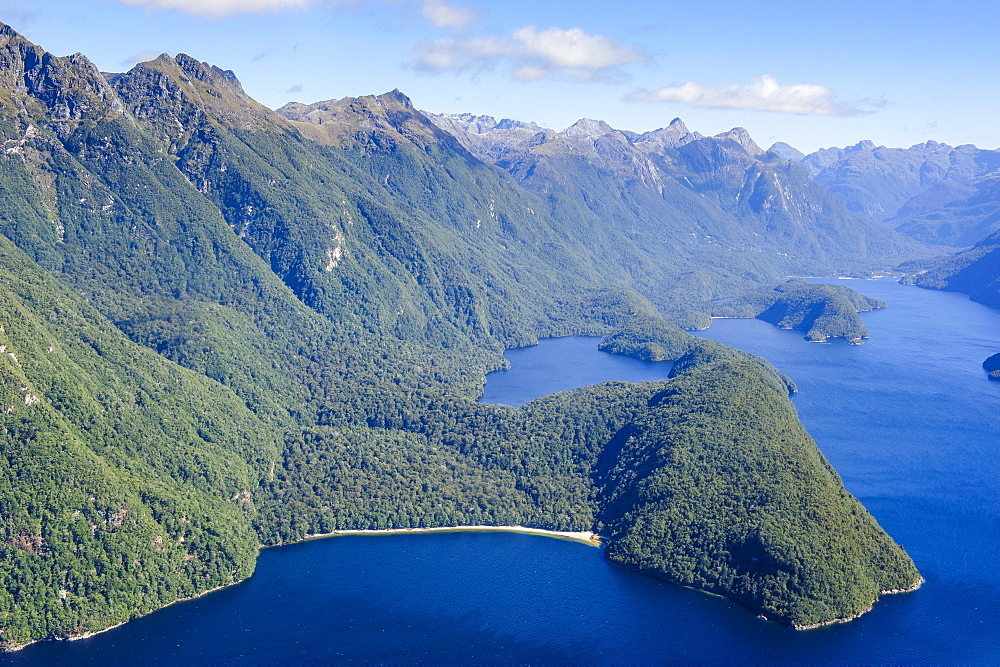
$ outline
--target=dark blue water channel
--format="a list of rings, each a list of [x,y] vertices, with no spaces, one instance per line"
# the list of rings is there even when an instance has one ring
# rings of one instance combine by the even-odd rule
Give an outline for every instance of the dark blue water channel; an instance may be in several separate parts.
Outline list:
[[[806,343],[799,332],[783,331],[757,320],[720,320],[703,335],[766,357],[800,385],[794,401],[802,420],[848,486],[914,558],[928,582],[916,593],[884,597],[869,614],[851,623],[800,633],[765,621],[730,601],[677,587],[607,565],[598,549],[571,541],[509,533],[453,533],[336,537],[262,551],[256,574],[246,582],[194,601],[181,603],[85,641],[40,643],[0,659],[18,664],[293,664],[359,662],[394,663],[921,663],[925,664],[1000,663],[1000,384],[987,381],[980,362],[1000,347],[1000,314],[955,295],[901,286],[889,281],[848,282],[864,293],[890,302],[890,308],[863,316],[873,336],[864,346]],[[513,369],[489,379],[485,399],[518,404],[548,387],[552,367],[589,370],[606,360],[593,339],[559,339],[509,353]],[[499,376],[527,389],[527,394],[504,394],[492,385]],[[605,379],[650,379],[646,376],[580,377],[558,389]]]
[[[575,336],[548,339],[535,346],[508,350],[504,355],[509,362],[511,368],[488,374],[481,402],[519,407],[530,400],[553,393],[608,381],[640,382],[667,379],[673,363],[663,362],[647,362],[601,351],[596,348],[602,339],[598,337]]]

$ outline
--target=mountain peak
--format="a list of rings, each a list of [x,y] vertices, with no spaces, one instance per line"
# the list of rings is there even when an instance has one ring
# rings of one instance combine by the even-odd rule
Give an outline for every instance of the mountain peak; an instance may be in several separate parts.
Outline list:
[[[382,94],[326,100],[310,104],[291,102],[278,109],[277,113],[288,120],[302,123],[299,129],[312,139],[320,142],[338,144],[378,136],[383,140],[415,143],[423,147],[446,137],[449,142],[455,139],[441,130],[425,115],[414,108],[410,98],[397,89]]]
[[[200,61],[184,53],[178,53],[173,59],[167,54],[161,54],[154,62],[169,66],[173,64],[185,74],[190,77],[211,85],[222,85],[240,93],[244,92],[241,83],[233,71],[225,70],[205,62]]]
[[[536,132],[544,131],[543,128],[532,122],[527,122],[504,118],[494,125],[494,129],[503,130],[530,130]]]
[[[6,23],[0,22],[0,37],[8,39],[16,38],[21,40],[28,41],[19,33],[12,27]]]
[[[665,146],[675,148],[686,144],[703,137],[700,133],[690,131],[681,119],[678,117],[672,120],[667,127],[661,128],[644,133],[638,137],[637,141],[642,142],[651,142]]]
[[[799,162],[805,157],[805,154],[792,146],[784,142],[775,142],[767,151],[785,160]]]
[[[613,128],[604,121],[587,118],[583,118],[561,132],[559,134],[563,136],[574,137],[593,137],[605,135],[615,131]]]
[[[736,127],[726,132],[715,135],[715,139],[731,139],[740,145],[749,154],[755,156],[765,152],[756,143],[745,128],[741,127]]]
[[[412,101],[408,96],[401,92],[398,88],[395,88],[391,91],[375,96],[375,99],[385,106],[387,106],[391,103],[395,103],[404,107],[412,109],[413,108]]]
[[[124,108],[100,71],[87,57],[79,53],[59,58],[31,42],[8,25],[0,23],[0,97],[4,106],[10,105],[33,114],[44,108],[49,116],[60,121],[76,121],[88,116],[96,118],[124,113]],[[73,126],[61,124],[54,126],[58,135],[69,132]]]

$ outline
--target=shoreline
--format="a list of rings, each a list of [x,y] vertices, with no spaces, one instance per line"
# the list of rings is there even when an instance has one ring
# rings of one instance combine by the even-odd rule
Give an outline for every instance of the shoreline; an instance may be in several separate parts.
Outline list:
[[[437,532],[509,532],[536,535],[579,542],[599,548],[607,542],[606,538],[590,531],[558,531],[520,526],[463,525],[440,527],[383,529],[348,529],[319,534],[306,534],[301,540],[270,546],[261,545],[260,549],[292,545],[307,541],[342,536],[359,535],[363,536],[421,534]],[[120,627],[127,623],[178,603],[190,601],[246,581],[242,579],[204,591],[188,597],[180,598],[148,612],[102,629],[69,636],[40,639],[21,645],[0,649],[0,653],[14,653],[40,641],[75,641],[87,639]],[[883,595],[908,593],[918,590],[927,581],[921,575],[916,582],[907,588],[880,591],[879,596],[865,609],[855,615],[807,625],[789,624],[758,615],[763,620],[789,626],[796,631],[810,630],[837,624],[850,622],[873,610],[875,605]],[[682,585],[668,579],[661,579],[675,585],[726,599],[732,599],[724,595],[695,587]],[[660,578],[650,573],[635,568],[634,571]]]
[[[590,531],[557,531],[520,526],[459,526],[420,528],[377,529],[361,529],[339,530],[322,534],[307,534],[301,540],[273,545],[261,545],[259,549],[287,546],[311,540],[350,535],[370,535],[413,534],[436,532],[512,532],[537,535],[580,542],[598,548],[602,546],[606,539]],[[122,626],[133,620],[144,617],[178,603],[190,601],[246,581],[242,579],[183,598],[179,598],[141,615],[123,621],[103,629],[61,637],[52,637],[34,640],[25,644],[0,648],[0,653],[15,653],[37,642],[50,641],[77,641],[87,639]]]
[[[916,582],[908,588],[900,589],[885,590],[880,592],[878,597],[865,609],[853,616],[834,619],[819,623],[805,625],[791,624],[792,628],[797,631],[811,630],[832,625],[850,622],[873,610],[875,605],[883,595],[901,594],[913,592],[919,589],[926,581],[924,577],[920,576]]]
[[[501,526],[469,525],[464,526],[382,529],[358,529],[336,530],[328,533],[316,534],[308,534],[299,542],[303,541],[350,535],[371,535],[414,534],[437,532],[511,532],[538,535],[581,542],[593,546],[600,546],[605,539],[590,531],[558,531],[520,526]]]
[[[51,637],[34,640],[25,644],[12,646],[8,648],[0,648],[0,653],[15,653],[36,643],[50,641],[75,641],[84,640],[96,636],[123,626],[132,621],[142,618],[178,603],[194,600],[204,596],[230,587],[247,580],[242,578],[241,580],[226,584],[185,597],[177,599],[144,613],[102,629],[59,637]]]

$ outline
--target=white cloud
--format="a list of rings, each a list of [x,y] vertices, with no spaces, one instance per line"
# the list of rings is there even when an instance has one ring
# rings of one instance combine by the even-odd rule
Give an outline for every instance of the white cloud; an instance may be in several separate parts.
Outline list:
[[[633,46],[621,44],[613,38],[589,34],[578,28],[538,30],[535,26],[526,26],[501,37],[445,38],[417,45],[410,55],[410,65],[415,69],[431,73],[458,72],[468,70],[486,70],[505,65],[510,68],[513,78],[525,81],[535,81],[559,74],[583,82],[624,78],[623,65],[648,62],[648,56]]]
[[[125,4],[155,10],[178,10],[186,13],[216,18],[220,18],[243,13],[275,13],[290,9],[300,9],[305,8],[313,4],[313,0],[118,0]]]
[[[142,51],[133,54],[122,60],[120,64],[123,66],[130,67],[138,63],[150,61],[156,59],[159,55],[158,53],[151,51]]]
[[[5,23],[23,25],[33,21],[38,17],[38,13],[29,3],[22,0],[5,0],[0,3],[0,16]]]
[[[781,85],[770,74],[756,78],[751,85],[731,85],[720,88],[709,88],[695,82],[689,82],[677,87],[665,87],[650,91],[640,91],[628,97],[628,101],[651,102],[674,102],[696,107],[734,109],[748,109],[805,115],[840,116],[857,115],[865,111],[834,100],[833,91],[826,86],[814,84],[803,84]]]
[[[117,0],[123,4],[155,10],[176,10],[190,14],[219,19],[239,14],[274,13],[297,9],[304,9],[318,5],[341,9],[359,10],[368,4],[368,0]],[[479,18],[482,12],[453,4],[448,0],[404,0],[406,4],[419,4],[422,15],[438,28],[463,30]],[[383,0],[392,4],[398,0]]]
[[[424,0],[421,9],[423,15],[437,28],[447,28],[461,30],[466,28],[477,20],[481,16],[482,12],[454,5],[446,0]]]

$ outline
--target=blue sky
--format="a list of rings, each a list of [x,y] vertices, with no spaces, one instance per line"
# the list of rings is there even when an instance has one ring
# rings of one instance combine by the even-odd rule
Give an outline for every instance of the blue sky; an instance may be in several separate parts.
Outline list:
[[[422,0],[0,0],[0,19],[57,56],[82,51],[104,71],[121,71],[161,53],[184,53],[235,72],[250,95],[269,106],[403,90],[419,108],[437,112],[468,112],[528,120],[559,130],[584,117],[603,119],[616,128],[643,131],[661,127],[680,116],[691,129],[710,135],[743,125],[763,147],[782,140],[806,152],[822,147],[851,145],[865,138],[886,146],[908,146],[931,139],[954,145],[972,143],[984,148],[1000,148],[1000,51],[997,34],[1000,6],[997,1],[945,0],[812,3],[800,0],[657,2]]]

